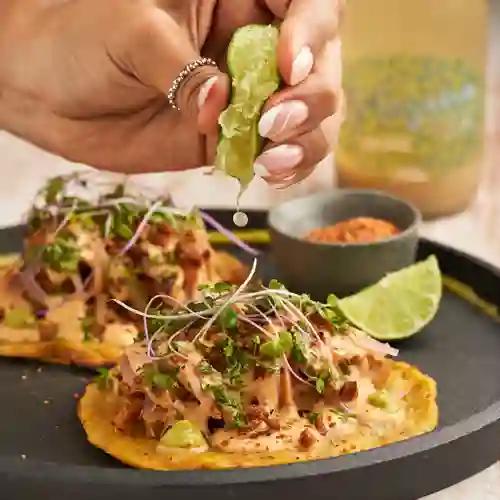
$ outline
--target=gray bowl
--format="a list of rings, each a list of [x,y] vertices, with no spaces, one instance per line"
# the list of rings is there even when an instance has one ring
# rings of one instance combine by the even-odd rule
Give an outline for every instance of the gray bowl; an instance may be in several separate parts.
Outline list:
[[[377,282],[387,274],[412,264],[415,259],[418,240],[418,227],[421,221],[421,215],[414,206],[398,198],[378,191],[364,190],[339,189],[328,193],[321,193],[287,201],[271,209],[268,216],[271,238],[271,257],[275,266],[276,278],[292,291],[310,294],[315,300],[323,300],[331,293],[341,296],[349,295]],[[335,243],[313,242],[305,240],[304,236],[312,230],[320,227],[324,227],[355,217],[371,217],[385,220],[394,224],[401,232],[393,237],[371,243]]]

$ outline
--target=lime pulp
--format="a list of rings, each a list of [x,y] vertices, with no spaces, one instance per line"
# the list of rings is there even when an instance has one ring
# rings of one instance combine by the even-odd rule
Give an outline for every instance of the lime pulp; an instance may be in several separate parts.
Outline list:
[[[220,138],[216,155],[215,168],[236,179],[240,184],[240,196],[255,176],[254,163],[261,149],[261,140],[258,133],[258,124],[263,106],[269,97],[279,88],[280,82],[277,60],[277,46],[279,31],[277,27],[264,25],[250,25],[238,29],[233,36],[228,49],[227,60],[228,68],[232,81],[231,103],[219,118],[220,130]]]
[[[338,305],[342,312],[350,322],[376,339],[384,341],[398,340],[410,337],[424,328],[434,317],[438,309],[442,293],[442,280],[438,262],[435,256],[431,256],[426,259],[401,270],[389,274],[376,284],[339,301]]]

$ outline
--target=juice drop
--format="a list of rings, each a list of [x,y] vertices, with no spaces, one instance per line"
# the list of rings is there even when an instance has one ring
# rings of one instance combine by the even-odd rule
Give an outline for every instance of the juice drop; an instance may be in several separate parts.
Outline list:
[[[239,211],[238,211],[234,213],[233,217],[233,221],[236,226],[241,227],[245,227],[248,223],[248,217],[246,213]]]

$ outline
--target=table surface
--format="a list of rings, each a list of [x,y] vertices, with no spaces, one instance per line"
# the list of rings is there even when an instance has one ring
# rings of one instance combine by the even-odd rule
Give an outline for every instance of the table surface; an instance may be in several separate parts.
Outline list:
[[[499,27],[491,30],[490,45],[490,61],[488,67],[487,144],[487,152],[483,180],[477,198],[468,211],[453,217],[424,224],[422,235],[446,243],[500,266],[500,195],[500,168],[495,164],[500,156],[500,0],[492,0],[492,24]],[[36,192],[46,177],[85,167],[72,165],[41,151],[0,131],[0,146],[3,167],[0,171],[0,226],[15,224],[21,220]],[[237,188],[229,181],[222,179],[209,179],[199,173],[140,176],[138,181],[153,190],[166,189],[174,194],[174,198],[204,206],[234,206]],[[425,498],[427,500],[500,500],[500,462],[481,473],[461,483]],[[311,190],[329,189],[333,187],[331,158],[321,165],[309,181],[293,189],[277,193],[261,182],[256,182],[245,197],[245,207],[264,208],[272,204]],[[500,456],[500,442],[499,438],[499,460]]]

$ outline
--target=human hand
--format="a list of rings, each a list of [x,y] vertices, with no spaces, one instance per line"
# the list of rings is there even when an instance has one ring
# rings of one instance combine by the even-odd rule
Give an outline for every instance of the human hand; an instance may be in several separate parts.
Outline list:
[[[198,132],[198,119],[203,127],[205,114],[217,116],[225,106],[227,90],[214,94],[199,115],[196,98],[203,83],[215,74],[223,77],[216,83],[224,88],[228,80],[213,67],[202,67],[187,79],[177,95],[177,102],[183,112],[172,110],[165,96],[175,78],[188,62],[198,59],[209,34],[216,0],[186,0],[153,2],[149,0],[4,0],[9,7],[0,12],[0,127],[65,158],[103,169],[129,173],[185,169],[202,166],[209,161],[206,137]],[[217,102],[218,96],[223,96],[224,102]]]
[[[329,154],[337,142],[345,111],[345,100],[342,88],[341,42],[338,36],[338,29],[344,8],[344,0],[293,0],[289,2],[281,0],[265,0],[277,17],[285,17],[281,28],[278,55],[281,74],[288,86],[270,98],[266,105],[259,126],[259,133],[270,140],[265,149],[257,160],[257,164],[264,167],[263,178],[269,183],[284,189],[305,179],[312,173],[317,164]]]
[[[311,171],[313,163],[329,152],[327,136],[318,129],[323,114],[317,112],[318,106],[333,113],[336,102],[332,95],[341,72],[333,71],[333,86],[322,63],[328,40],[335,35],[339,2],[335,0],[293,0],[288,8],[286,0],[249,0],[237,4],[232,0],[158,0],[155,4],[147,0],[124,2],[120,0],[6,0],[8,7],[1,12],[3,29],[0,33],[0,126],[48,150],[74,161],[86,163],[99,168],[130,173],[194,168],[212,163],[217,141],[217,118],[228,102],[229,78],[212,67],[202,67],[182,84],[177,96],[180,113],[170,108],[165,95],[172,82],[187,63],[203,55],[213,58],[223,70],[227,44],[236,28],[251,23],[269,23],[287,16],[280,44],[280,64],[286,82],[293,83],[292,64],[299,44],[308,44],[315,59],[311,74],[296,87],[285,89],[270,100],[269,106],[292,99],[302,99],[309,107],[309,118],[294,131],[275,139],[303,147],[303,158],[295,169],[288,170],[287,180],[295,183]],[[327,10],[328,29],[316,30],[315,16],[324,23]],[[268,153],[267,165],[265,158],[260,162],[272,171]],[[269,181],[285,174],[278,171]]]

